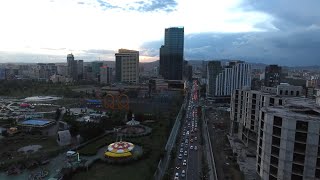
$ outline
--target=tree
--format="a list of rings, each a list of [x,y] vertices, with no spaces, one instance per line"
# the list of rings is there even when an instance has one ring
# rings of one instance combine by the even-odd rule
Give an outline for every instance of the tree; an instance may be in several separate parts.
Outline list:
[[[60,117],[61,114],[61,110],[58,108],[57,107],[56,113],[55,120],[58,121]]]
[[[79,132],[81,136],[84,140],[89,140],[100,135],[104,133],[104,130],[99,124],[91,122],[87,122],[85,123],[81,123],[80,127]]]

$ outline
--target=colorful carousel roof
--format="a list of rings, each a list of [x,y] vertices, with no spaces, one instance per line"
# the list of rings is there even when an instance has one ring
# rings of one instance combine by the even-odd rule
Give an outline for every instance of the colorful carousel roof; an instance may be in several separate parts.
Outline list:
[[[119,141],[121,142],[116,142],[109,145],[108,147],[108,151],[116,153],[120,153],[129,152],[134,148],[134,144],[130,143],[131,142]]]
[[[108,151],[105,152],[105,155],[111,157],[127,157],[132,155],[132,153],[130,151],[134,148],[134,144],[130,143],[131,142],[119,141],[121,142],[116,142],[109,145],[108,147]]]

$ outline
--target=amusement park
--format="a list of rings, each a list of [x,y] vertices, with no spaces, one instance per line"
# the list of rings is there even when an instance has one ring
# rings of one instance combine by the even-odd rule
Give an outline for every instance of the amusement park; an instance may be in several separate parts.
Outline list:
[[[125,93],[97,93],[82,98],[68,99],[61,97],[50,97],[38,96],[21,99],[1,99],[1,117],[4,122],[15,113],[13,123],[0,125],[2,133],[1,144],[8,145],[7,149],[0,153],[0,179],[26,179],[30,180],[43,179],[57,180],[64,179],[103,179],[107,176],[111,179],[129,177],[133,179],[152,179],[160,159],[165,152],[164,147],[172,126],[172,120],[180,109],[179,100],[174,106],[166,100],[139,98],[133,98]],[[14,146],[10,142],[18,143]]]

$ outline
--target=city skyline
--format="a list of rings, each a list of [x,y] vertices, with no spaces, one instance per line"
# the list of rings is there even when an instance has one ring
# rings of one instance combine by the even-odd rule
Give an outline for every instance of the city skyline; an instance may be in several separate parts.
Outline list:
[[[316,9],[320,4],[317,0],[312,0],[307,2],[282,0],[278,1],[253,1],[249,3],[242,0],[235,0],[226,2],[202,0],[198,2],[184,2],[180,0],[152,1],[142,1],[128,0],[119,2],[112,0],[99,0],[67,1],[53,0],[43,1],[35,0],[26,2],[8,1],[0,1],[0,15],[3,29],[0,34],[0,63],[9,62],[65,62],[65,55],[72,52],[77,57],[86,61],[101,60],[114,60],[114,54],[118,48],[139,49],[141,62],[159,60],[159,47],[163,41],[163,29],[174,26],[185,26],[185,60],[240,59],[249,62],[255,62],[268,64],[293,65],[319,65],[320,56],[317,52],[320,46],[319,36],[320,26],[316,19],[320,19],[320,14]]]

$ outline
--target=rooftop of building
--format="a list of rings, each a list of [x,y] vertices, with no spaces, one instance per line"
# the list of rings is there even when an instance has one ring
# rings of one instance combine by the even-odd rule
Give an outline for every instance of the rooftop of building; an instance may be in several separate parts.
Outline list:
[[[139,51],[126,49],[120,49],[119,48],[118,53],[115,54],[124,53],[139,53]]]
[[[306,98],[302,97],[289,97],[285,99],[285,105],[281,106],[264,107],[264,108],[267,112],[271,112],[277,114],[286,115],[286,117],[299,118],[306,119],[306,117],[309,119],[320,120],[320,106],[316,104],[315,100],[313,99]]]

